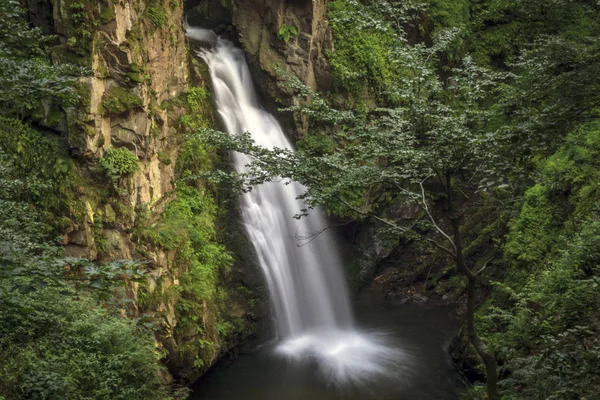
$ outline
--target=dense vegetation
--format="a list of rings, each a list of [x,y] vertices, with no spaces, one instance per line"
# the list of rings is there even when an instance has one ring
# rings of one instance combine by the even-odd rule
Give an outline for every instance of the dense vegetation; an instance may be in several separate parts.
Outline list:
[[[0,8],[0,399],[163,399],[184,398],[188,390],[171,387],[164,361],[166,350],[157,345],[156,337],[161,333],[161,316],[156,309],[169,302],[176,303],[177,338],[183,338],[170,359],[189,358],[191,379],[207,367],[205,360],[211,360],[249,328],[243,317],[233,318],[224,306],[228,296],[220,282],[221,274],[231,265],[231,256],[217,240],[216,214],[218,210],[210,190],[198,178],[181,181],[161,215],[151,215],[144,204],[136,210],[134,227],[127,226],[135,214],[130,202],[132,177],[141,169],[138,154],[123,147],[105,149],[95,161],[71,157],[73,138],[87,138],[90,127],[80,118],[89,106],[89,90],[79,81],[92,71],[72,64],[51,62],[51,56],[62,48],[55,37],[42,35],[40,28],[31,28],[18,1],[4,1]],[[176,101],[180,133],[185,133],[211,124],[208,92],[203,88],[193,88]],[[181,139],[175,178],[184,178],[213,166],[214,152],[196,141]],[[174,266],[182,281],[168,290],[161,280],[149,291],[145,254],[157,248],[174,255]],[[105,252],[108,245],[102,221],[128,231],[137,242],[137,257],[143,261],[116,260]],[[103,115],[118,115],[142,107],[142,99],[117,85],[104,92],[98,112]],[[65,256],[64,248],[74,227],[91,225],[89,235],[80,240],[96,250],[103,262]],[[69,4],[69,22],[78,23],[87,17],[87,4]],[[73,28],[81,41],[91,45],[91,25],[81,24]],[[150,7],[146,15],[155,26],[163,23],[164,11]],[[157,155],[162,165],[171,165],[169,153]],[[112,8],[103,6],[102,24],[115,17],[104,12]],[[139,287],[136,304],[132,305],[132,287]],[[66,45],[76,48],[77,37],[72,36]],[[209,325],[203,322],[209,311],[212,319]],[[201,331],[212,323],[215,332]]]
[[[232,265],[231,256],[217,240],[217,206],[209,186],[197,176],[214,166],[215,152],[206,142],[253,154],[255,173],[243,177],[248,185],[283,176],[305,183],[308,205],[325,207],[333,216],[376,224],[389,244],[409,243],[437,250],[453,277],[462,281],[468,306],[465,345],[460,356],[474,379],[463,398],[540,399],[591,399],[600,398],[600,6],[593,0],[457,0],[385,1],[330,0],[328,14],[335,44],[329,58],[335,90],[322,98],[292,78],[289,84],[303,102],[287,111],[304,113],[310,120],[310,131],[298,142],[299,152],[269,151],[254,145],[246,135],[236,139],[210,132],[209,93],[201,86],[162,106],[188,110],[178,121],[181,133],[204,132],[183,142],[174,167],[179,181],[171,201],[157,217],[141,206],[131,233],[141,253],[158,248],[176,253],[177,265],[186,270],[179,286],[149,288],[137,262],[118,261],[102,264],[65,256],[60,245],[69,224],[89,211],[78,206],[74,187],[83,180],[79,166],[67,155],[65,139],[45,130],[82,102],[78,78],[88,73],[89,56],[96,24],[110,22],[115,16],[84,1],[68,3],[70,41],[52,49],[56,59],[73,63],[51,63],[51,38],[30,27],[17,0],[0,2],[0,399],[167,399],[182,395],[160,383],[162,354],[155,347],[156,320],[125,318],[124,280],[140,282],[139,310],[154,311],[161,302],[177,299],[178,336],[195,339],[179,349],[181,358],[191,356],[195,372],[202,371],[222,343],[234,342],[248,328],[242,317],[232,317],[226,308],[228,294],[217,283]],[[93,172],[107,183],[103,196],[128,195],[121,183],[140,169],[136,154],[124,148],[107,149]],[[116,85],[107,90],[100,101],[100,115],[118,115],[142,108],[142,98]],[[143,12],[152,29],[165,29],[169,17],[156,2]],[[216,322],[211,341],[206,339],[200,320],[208,309]],[[127,74],[130,84],[148,81],[143,66],[134,65]],[[283,24],[276,34],[284,43],[299,35],[296,27]],[[402,219],[396,211],[409,206],[420,210],[413,220]],[[170,154],[158,154],[161,164],[171,165]],[[85,124],[71,124],[85,138]]]
[[[1,139],[0,146],[0,230],[3,236],[0,251],[0,369],[0,398],[48,399],[52,398],[165,399],[170,397],[158,380],[159,366],[156,362],[152,332],[136,325],[134,321],[122,318],[120,301],[106,301],[119,296],[122,276],[139,277],[134,263],[117,262],[105,265],[95,265],[83,259],[66,258],[53,238],[60,225],[64,202],[60,192],[66,188],[73,167],[62,157],[56,144],[14,118],[1,117],[0,122]]]
[[[338,216],[375,223],[390,243],[411,242],[436,249],[464,282],[468,307],[465,334],[473,347],[464,347],[462,356],[476,380],[464,398],[543,399],[591,399],[600,396],[599,234],[598,116],[600,73],[600,7],[594,1],[519,1],[503,0],[406,2],[334,0],[328,5],[335,43],[330,59],[337,93],[348,100],[344,109],[336,109],[293,78],[288,85],[309,105],[288,108],[310,118],[311,127],[295,153],[279,149],[269,151],[253,144],[248,135],[233,139],[206,131],[200,136],[220,145],[250,154],[255,160],[251,173],[240,177],[248,185],[283,176],[307,185],[305,196],[310,206],[323,206]],[[417,218],[408,221],[397,211],[406,205],[420,209]],[[483,303],[475,313],[475,302]]]
[[[64,399],[68,398],[111,399],[171,399],[169,391],[159,380],[161,367],[157,360],[152,331],[131,319],[122,318],[123,278],[139,279],[140,275],[134,262],[116,262],[100,265],[81,259],[65,257],[56,236],[69,226],[68,212],[74,201],[72,186],[77,179],[77,171],[57,137],[47,137],[30,123],[48,118],[39,101],[42,97],[56,110],[74,105],[77,99],[76,76],[86,71],[68,65],[54,66],[50,62],[46,45],[51,38],[42,36],[39,30],[30,28],[24,19],[18,2],[8,1],[0,4],[0,87],[0,226],[1,235],[0,254],[0,399]],[[109,155],[103,163],[109,175],[132,172],[131,159]]]

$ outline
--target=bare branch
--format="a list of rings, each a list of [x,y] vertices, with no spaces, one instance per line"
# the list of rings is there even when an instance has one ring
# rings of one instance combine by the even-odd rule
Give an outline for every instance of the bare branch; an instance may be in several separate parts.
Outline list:
[[[439,249],[445,252],[454,258],[456,257],[456,253],[451,249],[450,249],[436,241],[435,240],[428,237],[424,236],[425,239],[430,242]]]
[[[436,223],[434,218],[429,209],[426,199],[425,195],[425,191],[423,183],[430,177],[428,175],[423,181],[419,182],[421,189],[422,200],[423,206],[423,210],[425,211],[434,227],[450,244],[454,250],[454,256],[457,252],[457,248],[454,242],[451,237],[442,230]]]
[[[489,262],[491,262],[494,258],[495,260],[496,255],[494,255],[484,263],[481,269],[474,273],[475,276],[479,275],[479,274],[485,270]]]
[[[380,217],[374,213],[362,210],[358,208],[353,206],[344,200],[338,198],[339,202],[340,201],[350,209],[355,212],[361,215],[368,216],[394,229],[396,229],[404,233],[410,232],[411,228],[406,228],[394,223],[387,219]],[[454,251],[445,246],[433,239],[423,235],[423,238],[431,243],[436,247],[441,250],[445,252],[454,258],[456,255],[456,249],[454,246]]]
[[[455,245],[453,240],[439,227],[435,221],[428,207],[426,200],[424,188],[423,183],[431,176],[429,176],[419,183],[421,188],[421,200],[420,202],[411,195],[414,193],[402,187],[395,183],[395,186],[402,192],[410,196],[413,201],[416,205],[426,213],[429,219],[438,233],[440,233],[452,246],[453,250],[449,249],[433,239],[428,237],[424,238],[433,244],[440,249],[455,257],[457,249]]]
[[[482,163],[476,167],[474,172],[470,179],[467,182],[467,184],[470,184],[471,182],[477,174],[484,164]]]
[[[296,232],[293,236],[289,237],[296,243],[297,247],[303,247],[309,244],[314,240],[322,233],[329,229],[329,227],[326,227],[316,231],[310,232],[304,235],[302,235]]]
[[[300,224],[297,226],[296,231],[293,236],[289,236],[295,242],[298,247],[303,247],[309,244],[319,236],[319,235],[333,227],[337,227],[347,225],[350,221],[334,225],[329,225],[321,229],[303,234],[298,233],[298,231]]]

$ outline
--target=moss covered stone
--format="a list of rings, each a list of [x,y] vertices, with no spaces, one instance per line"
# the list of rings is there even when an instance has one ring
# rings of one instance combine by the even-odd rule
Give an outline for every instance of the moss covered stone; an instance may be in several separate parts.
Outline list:
[[[130,66],[130,72],[126,72],[126,77],[128,82],[132,82],[136,84],[145,83],[151,84],[152,81],[151,76],[145,68],[136,63],[132,63]]]
[[[142,107],[143,104],[141,98],[134,94],[118,86],[113,86],[103,95],[101,105],[102,105],[101,112],[104,115],[117,115],[136,108]]]
[[[159,28],[164,28],[168,21],[168,16],[165,10],[158,6],[151,6],[146,9],[144,14],[145,18],[151,22],[155,26]]]
[[[110,4],[109,6],[103,6],[101,11],[100,14],[100,18],[101,22],[105,24],[115,19],[115,13],[113,8]]]

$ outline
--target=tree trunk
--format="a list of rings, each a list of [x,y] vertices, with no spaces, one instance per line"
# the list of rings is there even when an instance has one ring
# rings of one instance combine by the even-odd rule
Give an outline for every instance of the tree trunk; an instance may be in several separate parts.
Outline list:
[[[459,229],[459,224],[457,219],[452,219],[453,234],[456,248],[456,260],[458,269],[464,274],[467,281],[467,333],[469,341],[474,347],[484,363],[487,377],[486,382],[486,390],[488,400],[496,400],[497,396],[497,362],[495,357],[486,344],[477,334],[474,321],[475,311],[475,287],[477,280],[475,273],[467,266],[464,259],[462,242]]]
[[[494,355],[489,349],[485,342],[477,335],[474,319],[475,313],[475,287],[477,280],[477,276],[466,264],[464,257],[463,250],[462,237],[460,233],[460,219],[458,213],[456,213],[452,188],[452,177],[450,171],[445,171],[445,183],[446,192],[454,245],[454,257],[457,264],[457,269],[464,274],[467,281],[467,332],[469,341],[476,350],[483,362],[486,370],[486,391],[488,400],[497,400],[497,362]]]
[[[476,332],[474,320],[475,308],[474,302],[475,298],[474,292],[476,281],[474,278],[467,277],[467,332],[470,343],[472,344],[481,358],[485,366],[487,378],[486,381],[486,389],[488,400],[495,400],[497,397],[497,362],[494,355],[489,350],[485,342],[480,339]]]

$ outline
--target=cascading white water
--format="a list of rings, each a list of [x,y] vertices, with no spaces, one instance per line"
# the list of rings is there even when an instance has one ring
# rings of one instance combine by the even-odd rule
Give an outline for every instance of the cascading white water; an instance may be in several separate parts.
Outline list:
[[[359,333],[354,327],[348,294],[336,245],[329,231],[322,233],[307,246],[299,246],[292,237],[305,236],[323,230],[327,222],[321,211],[314,211],[300,222],[292,217],[304,206],[297,198],[303,191],[303,187],[295,182],[285,185],[273,182],[259,186],[241,197],[241,212],[248,235],[255,249],[268,286],[271,301],[273,305],[280,343],[277,350],[291,357],[318,359],[322,367],[333,380],[359,380],[384,371],[397,354],[374,337]],[[208,65],[213,85],[218,113],[228,133],[234,136],[248,131],[256,143],[267,148],[293,148],[274,117],[260,107],[243,52],[228,41],[218,37],[210,30],[188,27],[187,35],[192,39],[211,44],[209,48],[196,52]],[[252,160],[246,155],[233,153],[233,164],[238,172],[244,172],[246,167]]]

